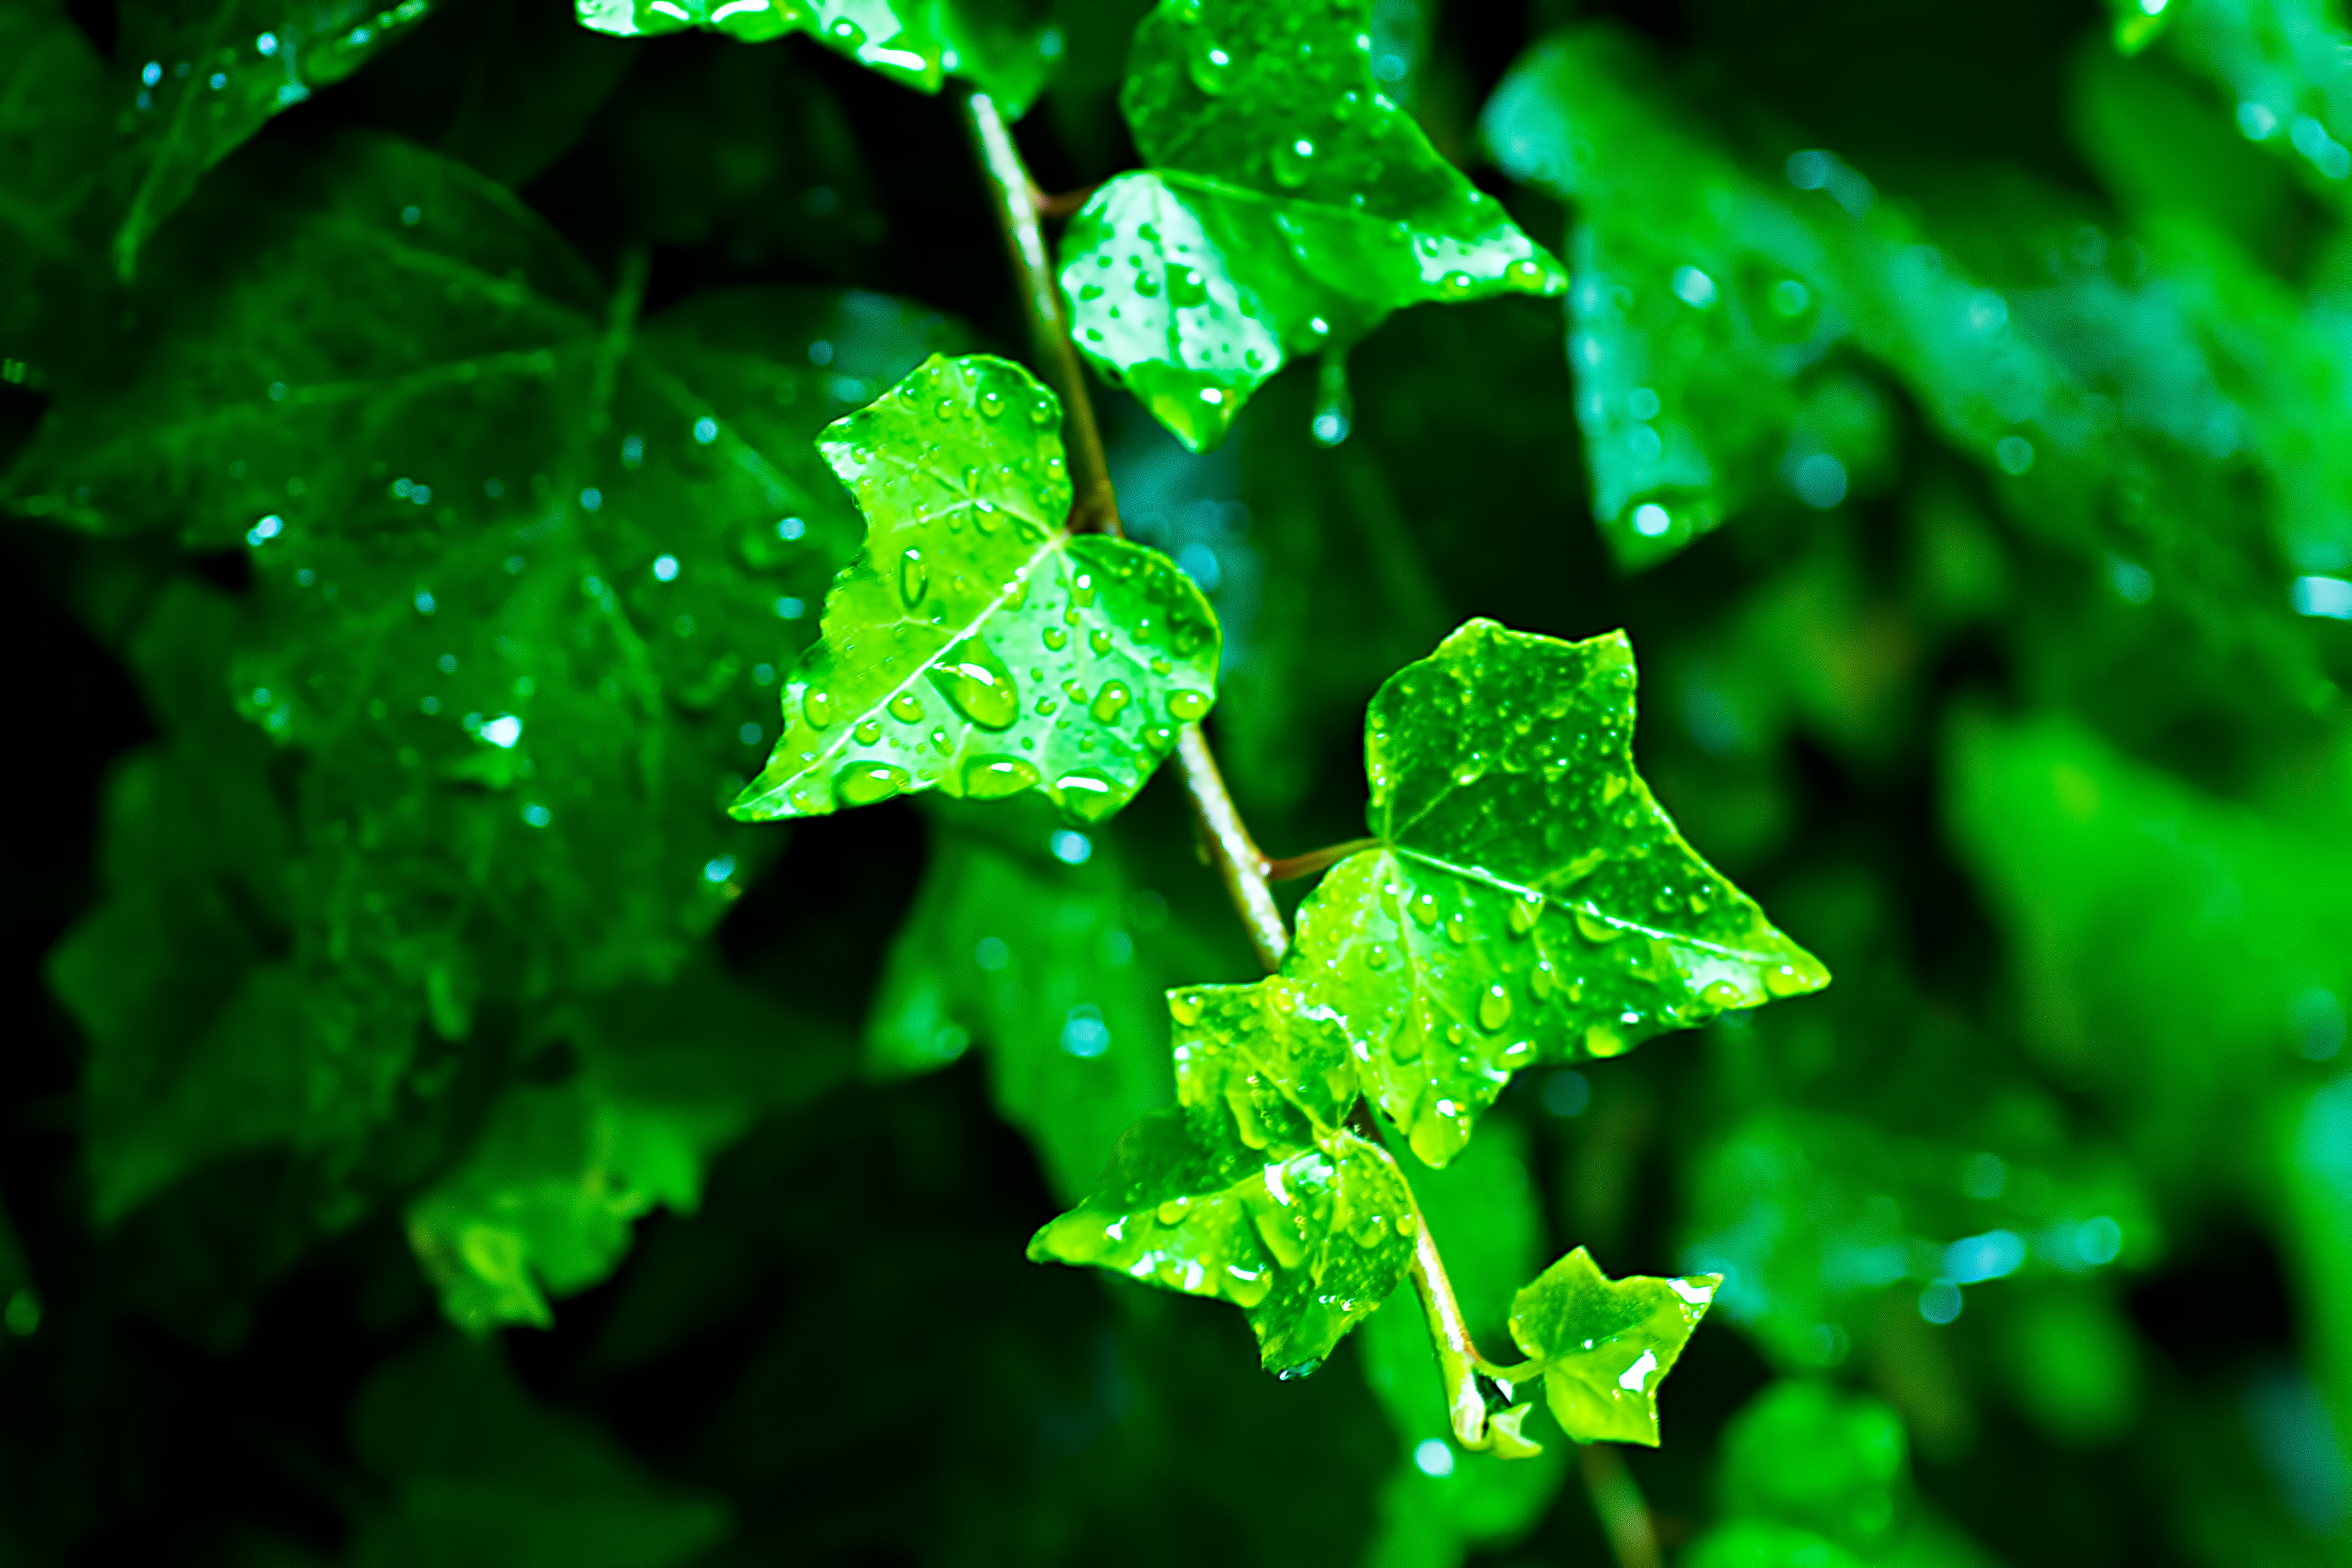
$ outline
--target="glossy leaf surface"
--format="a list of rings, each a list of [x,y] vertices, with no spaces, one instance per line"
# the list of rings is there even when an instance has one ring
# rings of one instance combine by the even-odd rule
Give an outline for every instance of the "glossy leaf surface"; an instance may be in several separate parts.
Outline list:
[[[1474,300],[1506,292],[1549,295],[1566,287],[1559,265],[1516,227],[1502,206],[1450,166],[1375,80],[1362,0],[1295,8],[1234,0],[1165,0],[1139,28],[1121,102],[1148,170],[1118,176],[1093,197],[1065,236],[1062,279],[1077,344],[1106,375],[1129,386],[1164,426],[1194,451],[1217,445],[1251,393],[1293,356],[1327,349],[1341,353],[1392,310],[1418,302]]]
[[[1172,1290],[1223,1299],[1243,1308],[1257,1335],[1265,1366],[1290,1376],[1313,1371],[1355,1322],[1378,1309],[1402,1277],[1413,1250],[1411,1195],[1388,1153],[1338,1124],[1355,1097],[1347,1041],[1278,978],[1246,986],[1206,986],[1171,993],[1180,1108],[1152,1112],[1124,1135],[1094,1194],[1040,1231],[1029,1246],[1033,1260],[1100,1266]]]
[[[1573,644],[1473,620],[1381,687],[1367,721],[1368,824],[1382,843],[1334,867],[1300,911],[1297,949],[1285,969],[1340,1019],[1355,1044],[1366,1089],[1427,1163],[1443,1165],[1467,1140],[1472,1123],[1517,1069],[1539,1062],[1615,1057],[1650,1035],[1824,986],[1827,970],[1766,921],[1759,909],[1690,849],[1633,768],[1633,672],[1631,647],[1621,633]]]
[[[938,92],[946,76],[960,76],[998,97],[1016,115],[1033,102],[1064,48],[1061,30],[1051,23],[1049,8],[1032,0],[574,0],[578,21],[589,29],[622,37],[651,37],[690,29],[714,30],[752,44],[799,32],[881,74],[926,92]]]
[[[1607,1440],[1658,1446],[1657,1392],[1711,1301],[1721,1277],[1709,1275],[1671,1279],[1637,1277],[1612,1282],[1580,1247],[1556,1263],[1516,1296],[1510,1321],[1512,1339],[1540,1365],[1548,1406],[1566,1432],[1578,1442]]]
[[[877,403],[828,429],[822,449],[868,519],[866,550],[827,596],[824,640],[793,674],[783,693],[785,729],[767,766],[732,808],[746,822],[814,816],[929,788],[968,798],[999,799],[1037,789],[1073,818],[1096,821],[1123,807],[1175,743],[1175,727],[1205,712],[1213,700],[1220,643],[1215,619],[1194,584],[1160,554],[1122,540],[1062,531],[1070,500],[1054,396],[1018,366],[988,356],[935,357]]]

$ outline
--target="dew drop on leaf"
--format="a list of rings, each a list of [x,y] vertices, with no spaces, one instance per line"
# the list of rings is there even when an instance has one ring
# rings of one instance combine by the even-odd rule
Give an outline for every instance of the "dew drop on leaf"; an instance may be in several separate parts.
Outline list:
[[[905,770],[887,764],[861,762],[844,768],[835,776],[834,788],[840,800],[852,806],[875,804],[898,795],[909,778]]]
[[[1021,758],[999,755],[977,755],[966,763],[961,774],[964,795],[976,800],[1002,799],[1034,787],[1041,781],[1037,768]]]

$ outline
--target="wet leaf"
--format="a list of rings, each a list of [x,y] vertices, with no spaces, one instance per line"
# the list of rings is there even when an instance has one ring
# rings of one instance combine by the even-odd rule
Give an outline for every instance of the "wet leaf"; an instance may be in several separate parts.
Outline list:
[[[933,1069],[984,1048],[994,1102],[1036,1147],[1056,1195],[1072,1202],[1087,1191],[1120,1134],[1144,1113],[1171,1100],[1166,1006],[1159,969],[1130,912],[1135,895],[1112,837],[1063,827],[1040,800],[1030,806],[974,806],[935,812],[924,885],[895,941],[866,1025],[870,1066],[888,1077]]]
[[[1657,1391],[1706,1310],[1721,1277],[1709,1275],[1674,1279],[1637,1277],[1611,1282],[1580,1247],[1550,1267],[1515,1298],[1510,1325],[1513,1340],[1541,1366],[1548,1406],[1566,1432],[1578,1442],[1606,1440],[1658,1446]]]
[[[1335,866],[1302,908],[1287,973],[1344,1021],[1370,1097],[1402,1128],[1424,1163],[1444,1165],[1514,1071],[1538,1062],[1614,1057],[1653,1034],[1822,988],[1829,973],[1683,840],[1632,766],[1633,658],[1622,632],[1572,644],[1473,620],[1381,687],[1367,722],[1368,824],[1381,843]]]
[[[61,408],[11,476],[18,505],[100,533],[178,530],[193,543],[245,555],[253,589],[201,640],[163,620],[144,677],[163,710],[203,726],[217,704],[238,717],[186,751],[197,788],[169,747],[121,796],[121,835],[183,840],[168,857],[123,862],[107,900],[59,950],[57,983],[101,1042],[105,1131],[92,1152],[101,1213],[117,1214],[189,1168],[258,1147],[328,1152],[347,1164],[383,1125],[447,1105],[415,1086],[447,1084],[447,1045],[472,1036],[480,1011],[666,980],[773,849],[725,822],[722,793],[755,762],[785,658],[806,635],[795,614],[849,551],[854,521],[807,443],[822,423],[917,361],[944,323],[878,299],[765,290],[713,296],[643,323],[627,291],[608,301],[572,253],[499,191],[446,161],[394,142],[347,141],[308,164],[241,160],[267,196],[233,179],[185,218],[200,264],[170,235],[155,255],[146,351],[115,368],[143,417],[117,426]],[[838,345],[825,373],[808,366],[808,342]],[[228,862],[197,851],[224,841],[247,847]]]
[[[571,1295],[606,1279],[631,1247],[634,1221],[657,1206],[689,1215],[698,1208],[709,1158],[740,1136],[756,1116],[801,1104],[845,1077],[850,1063],[845,1041],[737,984],[706,958],[667,985],[629,988],[558,1015],[542,1026],[552,1039],[541,1051],[577,1061],[572,1076],[555,1084],[520,1082],[506,1089],[467,1158],[407,1207],[408,1236],[452,1322],[476,1333],[509,1324],[552,1325],[550,1299]]]
[[[1461,302],[1505,293],[1555,294],[1566,288],[1559,266],[1519,231],[1498,202],[1476,189],[1438,153],[1409,115],[1382,94],[1372,71],[1366,0],[1298,8],[1235,0],[1165,0],[1139,27],[1121,102],[1147,169],[1116,177],[1091,199],[1065,237],[1061,279],[1078,345],[1105,375],[1128,386],[1165,426],[1195,451],[1218,444],[1251,393],[1292,357],[1318,351],[1342,352],[1394,310],[1423,301]]]
[[[127,140],[122,154],[133,183],[113,245],[114,267],[126,279],[133,274],[145,241],[192,194],[200,176],[252,136],[270,118],[354,72],[377,49],[426,16],[432,0],[401,0],[386,7],[375,0],[142,0],[124,5],[107,95],[117,103]]]
[[[1205,986],[1171,993],[1180,1107],[1150,1113],[1125,1134],[1093,1195],[1039,1231],[1028,1249],[1032,1260],[1105,1267],[1166,1289],[1230,1300],[1243,1309],[1258,1338],[1265,1366],[1287,1377],[1312,1372],[1354,1323],[1377,1310],[1404,1275],[1413,1251],[1412,1198],[1391,1156],[1339,1124],[1355,1097],[1346,1040],[1278,977],[1249,986]]]
[[[804,658],[783,693],[784,731],[766,767],[731,808],[745,822],[814,816],[928,789],[986,801],[1038,790],[1074,819],[1095,822],[1121,809],[1174,745],[1176,727],[1204,713],[1213,700],[1220,646],[1215,618],[1196,585],[1159,553],[1120,539],[1064,532],[1071,495],[1058,434],[1059,403],[1024,370],[1002,359],[935,357],[876,403],[827,429],[822,449],[868,519],[865,552],[835,584],[824,606],[824,640]]]
[[[763,42],[798,32],[887,77],[925,92],[936,93],[948,75],[965,79],[1000,99],[1015,116],[1035,100],[1063,50],[1063,34],[1042,0],[574,0],[577,20],[589,29],[622,37],[651,37],[695,28],[718,31],[745,42]]]

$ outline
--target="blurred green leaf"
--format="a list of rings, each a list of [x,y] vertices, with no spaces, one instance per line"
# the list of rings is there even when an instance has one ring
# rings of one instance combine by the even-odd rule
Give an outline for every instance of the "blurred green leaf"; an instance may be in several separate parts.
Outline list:
[[[352,1437],[362,1459],[391,1489],[387,1501],[361,1514],[348,1560],[358,1568],[391,1568],[394,1564],[454,1568],[495,1563],[522,1568],[667,1568],[697,1560],[729,1535],[731,1523],[724,1503],[659,1482],[603,1436],[539,1405],[518,1385],[498,1348],[441,1337],[382,1365],[358,1397]]]
[[[935,357],[880,400],[828,430],[821,448],[867,517],[866,547],[826,598],[824,637],[784,688],[786,729],[766,767],[731,809],[744,822],[809,816],[934,787],[961,797],[994,801],[1038,788],[1069,816],[1092,823],[1121,809],[1175,744],[1176,726],[1202,715],[1213,701],[1220,642],[1215,618],[1196,586],[1158,553],[1118,538],[1063,531],[1071,496],[1058,435],[1059,403],[1024,369],[992,356]]]
[[[1659,1445],[1657,1393],[1715,1294],[1720,1277],[1607,1279],[1581,1247],[1549,1268],[1514,1298],[1510,1321],[1512,1340],[1535,1362],[1544,1383],[1547,1405],[1570,1436],[1580,1443],[1604,1440]]]
[[[867,1025],[869,1064],[892,1077],[942,1067],[975,1047],[986,1047],[995,1103],[1038,1149],[1055,1195],[1072,1201],[1086,1193],[1123,1131],[1171,1098],[1166,1008],[1157,963],[1132,912],[1136,898],[1113,838],[1062,827],[1051,812],[995,807],[935,813],[924,887],[896,939]]]
[[[1633,661],[1622,633],[1573,644],[1473,620],[1381,688],[1368,716],[1365,756],[1372,796],[1366,818],[1381,843],[1335,866],[1301,910],[1297,949],[1285,969],[1341,1019],[1361,1058],[1368,1090],[1425,1163],[1441,1166],[1468,1141],[1471,1124],[1517,1069],[1540,1061],[1615,1057],[1653,1033],[1822,988],[1829,974],[1685,844],[1632,767]]]
[[[1077,344],[1107,377],[1129,387],[1161,424],[1196,452],[1218,444],[1248,396],[1293,356],[1323,350],[1331,363],[1396,309],[1423,301],[1467,301],[1506,292],[1554,294],[1565,286],[1557,263],[1518,230],[1502,206],[1444,161],[1411,118],[1383,95],[1371,69],[1367,0],[1297,8],[1233,0],[1165,0],[1139,27],[1121,102],[1148,169],[1116,177],[1089,201],[1065,237],[1061,279]]]
[[[149,236],[189,198],[200,176],[254,134],[268,119],[353,72],[384,43],[424,18],[432,0],[404,0],[386,8],[371,0],[136,0],[123,5],[108,98],[118,103],[123,157],[135,182],[112,246],[115,268],[126,279],[133,274]]]

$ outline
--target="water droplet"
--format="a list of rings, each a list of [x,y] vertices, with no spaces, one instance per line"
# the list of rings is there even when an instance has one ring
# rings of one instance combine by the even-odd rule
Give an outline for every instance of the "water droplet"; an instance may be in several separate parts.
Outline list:
[[[1324,447],[1336,447],[1347,439],[1352,428],[1352,394],[1343,353],[1328,350],[1321,357],[1318,370],[1318,398],[1310,426],[1315,440]]]
[[[1171,751],[1175,744],[1175,733],[1172,728],[1165,725],[1148,726],[1142,732],[1142,739],[1147,747],[1156,753],[1164,756]]]
[[[835,777],[835,788],[840,799],[852,806],[878,803],[898,795],[906,785],[909,776],[904,770],[887,764],[861,762],[842,769]]]
[[[1029,416],[1033,425],[1041,427],[1050,425],[1055,421],[1055,405],[1051,397],[1041,393],[1030,405]]]
[[[1595,943],[1607,943],[1614,941],[1624,934],[1624,929],[1601,917],[1591,904],[1580,904],[1575,907],[1574,915],[1576,925],[1582,935]]]
[[[1497,983],[1489,985],[1480,997],[1477,1005],[1477,1017],[1480,1026],[1488,1033],[1499,1032],[1510,1018],[1512,1008],[1509,994],[1502,984]]]
[[[1532,931],[1539,920],[1545,902],[1544,895],[1539,891],[1529,889],[1512,900],[1507,909],[1507,925],[1513,935],[1525,936]]]
[[[805,691],[803,698],[803,710],[807,723],[813,728],[824,729],[834,721],[834,704],[829,693],[820,689],[812,688]]]
[[[1171,1017],[1179,1026],[1189,1026],[1197,1023],[1202,1013],[1203,1004],[1198,993],[1171,993],[1168,999]]]
[[[1374,970],[1382,970],[1387,966],[1389,955],[1386,946],[1377,942],[1370,945],[1365,955],[1365,961],[1368,966]]]
[[[869,719],[859,722],[853,730],[853,736],[862,744],[872,745],[879,742],[884,731],[878,721]]]
[[[1228,89],[1234,68],[1231,53],[1203,33],[1196,36],[1188,55],[1188,74],[1200,91],[1211,97],[1220,96]]]
[[[1098,657],[1108,656],[1115,644],[1111,634],[1106,629],[1097,628],[1089,634],[1089,644],[1095,655]]]
[[[982,755],[966,762],[960,779],[966,797],[980,800],[1002,799],[1034,787],[1041,778],[1037,769],[1023,759],[999,755]]]
[[[1074,579],[1072,584],[1072,599],[1074,606],[1079,608],[1090,607],[1095,602],[1097,595],[1097,586],[1091,574],[1081,573]]]
[[[1066,629],[1059,626],[1049,625],[1042,630],[1042,640],[1049,651],[1059,651],[1066,646],[1068,638]]]
[[[1058,779],[1054,787],[1065,810],[1085,821],[1099,821],[1116,811],[1122,798],[1109,781],[1091,772],[1080,771],[1066,774]]]
[[[978,400],[979,410],[983,417],[992,420],[1000,418],[1006,405],[1003,394],[992,387],[982,392]]]
[[[1558,984],[1556,973],[1547,959],[1538,958],[1538,963],[1528,973],[1529,987],[1538,1004],[1547,1001]]]
[[[1209,295],[1202,274],[1197,268],[1182,267],[1171,270],[1168,282],[1170,304],[1175,309],[1197,309],[1208,303]]]
[[[1766,989],[1775,997],[1790,997],[1820,988],[1826,981],[1826,975],[1814,964],[1809,963],[1801,969],[1794,964],[1785,963],[1766,968],[1763,978]]]
[[[1173,1226],[1182,1222],[1189,1205],[1189,1201],[1181,1197],[1163,1201],[1156,1207],[1156,1216],[1161,1225]]]
[[[929,674],[933,685],[957,711],[983,729],[998,731],[1011,727],[1018,718],[1019,692],[1013,676],[984,640],[975,636],[954,647]]]
[[[928,572],[919,550],[910,547],[903,552],[899,571],[899,590],[903,603],[909,608],[916,606],[924,595],[928,582]]]
[[[1115,679],[1105,684],[1092,704],[1091,712],[1097,721],[1107,724],[1113,722],[1130,703],[1131,694],[1124,683]]]
[[[903,722],[915,723],[921,721],[924,716],[924,710],[919,700],[908,691],[900,691],[887,702],[887,711],[896,719]]]
[[[1409,901],[1408,908],[1413,919],[1425,929],[1433,928],[1437,921],[1437,900],[1432,893],[1425,890],[1419,893]]]
[[[1276,145],[1269,156],[1269,163],[1274,180],[1284,187],[1294,189],[1303,184],[1311,174],[1317,149],[1310,140],[1301,137]]]
[[[1166,700],[1167,710],[1172,718],[1181,723],[1198,719],[1209,710],[1211,700],[1205,693],[1188,689],[1179,689],[1170,693]]]

